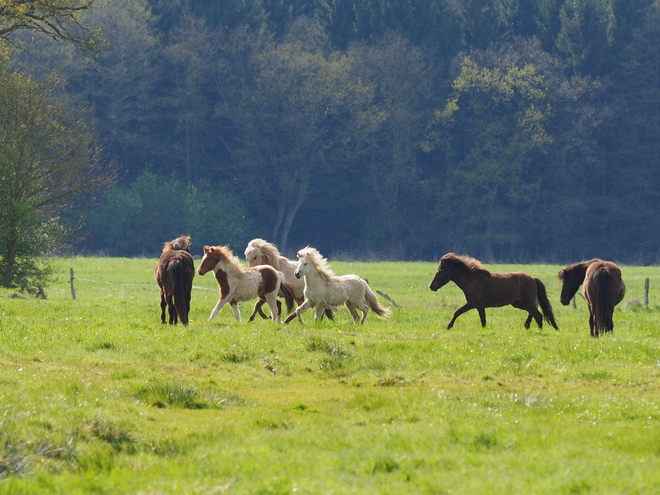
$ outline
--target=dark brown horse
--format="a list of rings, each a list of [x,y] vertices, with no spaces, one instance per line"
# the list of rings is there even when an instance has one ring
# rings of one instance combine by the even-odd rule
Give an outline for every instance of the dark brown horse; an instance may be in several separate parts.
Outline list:
[[[169,324],[175,324],[180,320],[186,326],[189,321],[189,316],[192,284],[195,271],[193,259],[189,252],[191,241],[191,236],[183,236],[164,244],[163,250],[155,269],[155,277],[160,289],[161,303],[161,322],[166,323],[165,309],[167,306],[169,313]]]
[[[508,305],[527,311],[529,314],[524,326],[529,329],[533,317],[540,328],[542,328],[543,318],[556,329],[558,328],[543,284],[540,280],[522,272],[502,273],[492,273],[485,269],[478,260],[467,256],[459,256],[452,253],[447,253],[440,260],[438,269],[429,287],[432,291],[436,291],[452,280],[464,293],[466,298],[466,304],[458,309],[446,328],[451,329],[457,317],[469,310],[476,308],[479,314],[482,326],[486,326],[485,307],[500,307]],[[542,315],[537,308],[537,303],[541,307]]]
[[[559,302],[567,306],[576,293],[580,285],[583,285],[583,294],[588,303],[590,315],[589,321],[591,336],[598,337],[600,333],[613,332],[613,314],[615,306],[622,301],[625,294],[625,284],[622,279],[620,270],[615,263],[598,259],[593,259],[588,261],[572,264],[559,271],[558,278],[564,282]]]

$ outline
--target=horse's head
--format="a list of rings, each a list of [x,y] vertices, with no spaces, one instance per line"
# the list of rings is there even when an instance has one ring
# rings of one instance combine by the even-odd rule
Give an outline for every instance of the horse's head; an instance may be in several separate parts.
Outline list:
[[[308,273],[312,267],[312,264],[307,255],[301,255],[300,251],[298,254],[299,260],[296,266],[294,273],[295,277],[299,279]]]
[[[445,285],[451,280],[451,276],[450,265],[441,259],[438,268],[434,277],[429,286],[432,291],[436,291]]]
[[[253,267],[255,266],[264,264],[263,257],[261,250],[258,246],[248,245],[245,251],[245,258],[247,261],[249,267]]]
[[[568,305],[577,292],[585,277],[588,261],[567,266],[558,273],[558,277],[563,283],[560,298],[561,305]]]
[[[203,275],[216,268],[221,261],[225,260],[227,256],[225,250],[229,249],[225,246],[204,246],[203,250],[204,254],[197,271],[199,275]]]

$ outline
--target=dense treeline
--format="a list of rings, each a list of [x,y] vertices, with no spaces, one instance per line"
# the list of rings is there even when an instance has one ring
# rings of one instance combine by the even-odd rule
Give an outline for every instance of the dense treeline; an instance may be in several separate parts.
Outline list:
[[[660,216],[656,213],[660,183],[660,6],[659,0],[229,0],[218,2],[157,0],[96,0],[85,22],[101,30],[108,43],[95,58],[84,57],[72,47],[22,35],[22,50],[15,55],[15,65],[39,77],[56,68],[72,99],[89,106],[109,156],[122,164],[123,177],[99,205],[86,211],[88,233],[77,249],[127,255],[155,253],[162,241],[190,233],[197,250],[204,243],[228,243],[239,253],[251,237],[267,237],[289,253],[310,243],[326,254],[402,259],[432,259],[448,251],[465,252],[489,261],[571,261],[595,256],[636,263],[657,263],[660,243]]]

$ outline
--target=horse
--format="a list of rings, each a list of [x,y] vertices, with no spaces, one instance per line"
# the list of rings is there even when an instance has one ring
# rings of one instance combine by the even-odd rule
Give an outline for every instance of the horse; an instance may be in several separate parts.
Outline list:
[[[285,283],[292,289],[297,306],[302,304],[305,298],[304,293],[305,284],[304,279],[295,277],[294,273],[297,263],[282,255],[276,245],[263,239],[255,238],[250,241],[245,250],[244,254],[249,266],[252,267],[259,265],[269,265],[282,272]],[[333,320],[333,313],[331,309],[327,308],[324,313],[329,319]],[[267,317],[260,309],[255,306],[261,316]],[[250,318],[255,318],[253,314]]]
[[[199,275],[203,275],[212,270],[215,275],[221,297],[209,316],[209,320],[213,319],[228,302],[231,306],[236,320],[241,322],[241,316],[238,307],[239,302],[252,299],[257,297],[266,301],[270,307],[273,320],[281,324],[281,303],[276,299],[280,292],[284,295],[288,313],[292,310],[294,300],[292,290],[283,282],[284,278],[281,272],[268,265],[260,265],[253,267],[243,268],[228,246],[204,246],[204,255],[197,270]]]
[[[193,259],[189,252],[191,241],[191,236],[183,236],[163,244],[163,250],[155,269],[154,274],[160,290],[161,322],[166,323],[165,309],[167,306],[169,314],[169,324],[175,324],[180,320],[186,326],[189,321],[189,317],[192,283],[195,272]]]
[[[455,312],[447,327],[450,330],[458,316],[472,309],[476,308],[479,314],[482,327],[486,327],[486,319],[485,308],[511,305],[515,308],[524,310],[529,313],[524,326],[529,329],[533,317],[540,329],[544,319],[556,329],[558,329],[546,291],[545,287],[540,280],[522,272],[498,273],[492,273],[484,268],[478,260],[468,256],[460,256],[453,253],[448,253],[440,258],[438,269],[428,288],[435,292],[452,280],[463,292],[467,302]],[[537,304],[541,306],[542,316],[537,307]]]
[[[587,261],[573,264],[566,267],[559,272],[558,277],[563,283],[560,301],[563,305],[568,305],[582,283],[583,287],[583,294],[588,303],[590,333],[592,337],[598,337],[600,333],[613,332],[613,316],[614,308],[624,298],[626,288],[621,276],[621,271],[615,263],[598,259],[594,259]]]
[[[304,290],[305,300],[285,321],[286,324],[296,317],[302,322],[301,314],[311,307],[316,306],[315,320],[319,320],[326,309],[335,307],[344,304],[355,322],[365,323],[369,307],[380,318],[388,318],[391,313],[389,309],[380,306],[376,297],[365,280],[353,274],[337,276],[331,271],[326,259],[314,248],[308,246],[297,253],[298,261],[294,274],[299,279],[304,277],[305,286]],[[357,312],[358,308],[362,313],[362,319]]]

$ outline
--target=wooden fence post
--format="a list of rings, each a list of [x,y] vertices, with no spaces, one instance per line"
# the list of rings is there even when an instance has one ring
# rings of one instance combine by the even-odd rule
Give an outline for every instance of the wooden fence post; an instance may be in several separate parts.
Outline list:
[[[74,284],[74,270],[71,266],[70,271],[70,286],[72,298],[74,301],[76,298],[76,296]]]
[[[646,279],[645,277],[644,302],[645,306],[647,307],[649,303],[649,289],[650,281],[648,277]]]

